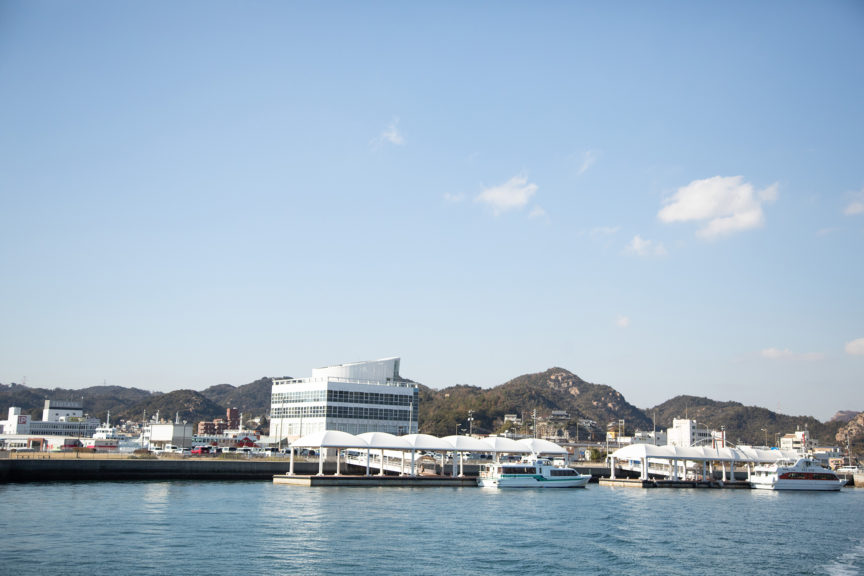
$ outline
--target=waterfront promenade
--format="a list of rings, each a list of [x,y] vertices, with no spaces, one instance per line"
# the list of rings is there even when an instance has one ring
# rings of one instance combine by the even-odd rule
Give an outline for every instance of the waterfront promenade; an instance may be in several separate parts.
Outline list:
[[[160,480],[271,480],[274,475],[286,473],[289,463],[282,459],[169,458],[137,458],[120,455],[88,454],[52,454],[35,453],[24,455],[13,455],[7,458],[0,458],[0,483],[75,481]],[[299,462],[294,464],[300,472],[312,474],[318,471],[317,463]],[[335,464],[330,471],[326,466],[324,471],[335,472]]]

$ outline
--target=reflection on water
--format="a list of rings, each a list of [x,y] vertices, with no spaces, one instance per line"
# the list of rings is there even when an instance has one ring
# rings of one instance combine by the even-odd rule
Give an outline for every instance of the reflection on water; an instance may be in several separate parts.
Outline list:
[[[613,489],[591,485],[588,489],[500,491],[465,488],[312,488],[277,486],[267,482],[182,482],[154,482],[0,485],[0,515],[7,525],[0,553],[0,572],[22,574],[195,574],[236,573],[374,574],[397,571],[410,574],[472,574],[603,573],[678,574],[709,573],[722,567],[725,573],[773,574],[780,573],[859,574],[864,566],[860,519],[864,510],[864,490],[847,489],[835,494],[798,494],[732,490]]]

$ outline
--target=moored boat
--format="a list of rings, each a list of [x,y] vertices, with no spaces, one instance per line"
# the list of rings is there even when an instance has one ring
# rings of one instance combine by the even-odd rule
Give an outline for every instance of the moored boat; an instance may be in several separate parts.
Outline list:
[[[590,479],[591,475],[584,475],[571,468],[554,465],[550,460],[543,458],[525,459],[520,462],[499,462],[483,465],[477,481],[479,487],[490,488],[512,488],[516,487],[555,488],[585,487]]]
[[[846,483],[845,479],[840,479],[835,472],[822,466],[810,458],[803,457],[796,460],[779,460],[774,464],[756,466],[750,480],[752,488],[778,490],[805,490],[828,491],[839,491]]]

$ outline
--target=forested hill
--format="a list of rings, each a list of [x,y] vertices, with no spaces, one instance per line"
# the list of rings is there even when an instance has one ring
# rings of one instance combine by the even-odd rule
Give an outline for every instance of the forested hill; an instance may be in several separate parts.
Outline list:
[[[810,431],[813,438],[832,443],[835,435],[842,422],[834,421],[823,423],[810,416],[792,416],[776,413],[763,407],[747,406],[734,401],[722,402],[702,397],[680,395],[646,411],[648,416],[656,417],[657,426],[664,429],[671,426],[674,418],[690,418],[713,429],[719,429],[725,425],[727,432],[727,440],[731,442],[758,445],[768,444],[773,446],[775,442],[775,435],[791,433],[798,429]]]
[[[545,418],[554,410],[569,412],[570,420],[565,426],[574,429],[579,419],[595,421],[596,425],[595,433],[604,432],[607,423],[624,419],[628,429],[650,427],[650,422],[645,413],[627,402],[621,394],[609,386],[589,383],[563,368],[555,367],[540,373],[522,375],[494,388],[484,389],[473,386],[460,385],[439,390],[421,387],[420,396],[420,414],[421,432],[440,435],[450,435],[467,426],[468,411],[473,411],[473,429],[482,432],[494,432],[503,429],[505,414],[517,414],[528,420],[536,408],[538,417]]]
[[[539,373],[523,375],[490,389],[462,385],[436,390],[420,385],[420,432],[446,436],[468,428],[469,411],[473,413],[472,429],[482,433],[499,432],[513,426],[504,422],[504,414],[518,414],[525,422],[518,431],[527,433],[532,413],[536,409],[539,421],[548,418],[555,411],[567,411],[569,419],[555,420],[554,425],[559,436],[565,430],[574,436],[578,433],[582,439],[604,437],[607,424],[624,420],[626,434],[632,434],[636,430],[651,430],[653,417],[659,430],[672,426],[673,418],[691,418],[711,428],[726,427],[728,440],[734,443],[759,444],[775,444],[776,435],[807,428],[813,437],[825,443],[844,443],[847,432],[853,446],[864,444],[864,420],[845,414],[824,424],[809,416],[790,416],[776,413],[764,408],[691,396],[679,396],[647,410],[641,410],[627,402],[621,394],[609,386],[587,382],[565,369],[555,367]],[[271,378],[264,377],[244,385],[218,384],[202,391],[180,390],[166,393],[114,386],[98,386],[76,390],[31,388],[23,385],[0,385],[0,419],[4,419],[9,406],[17,406],[40,420],[45,398],[83,400],[85,412],[104,421],[110,409],[113,423],[123,419],[140,421],[144,414],[151,418],[158,410],[161,418],[173,420],[177,417],[193,423],[225,417],[226,408],[238,408],[246,420],[266,417],[270,410]]]

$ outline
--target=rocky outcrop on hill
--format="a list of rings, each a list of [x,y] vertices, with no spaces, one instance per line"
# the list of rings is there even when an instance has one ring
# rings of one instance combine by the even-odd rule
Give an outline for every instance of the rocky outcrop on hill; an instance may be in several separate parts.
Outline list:
[[[835,437],[836,441],[845,444],[847,439],[851,442],[861,441],[864,437],[864,412],[858,413],[852,418],[843,426],[839,429]]]
[[[837,422],[846,423],[850,421],[857,416],[860,412],[852,411],[845,410],[843,411],[838,411],[828,422]]]

